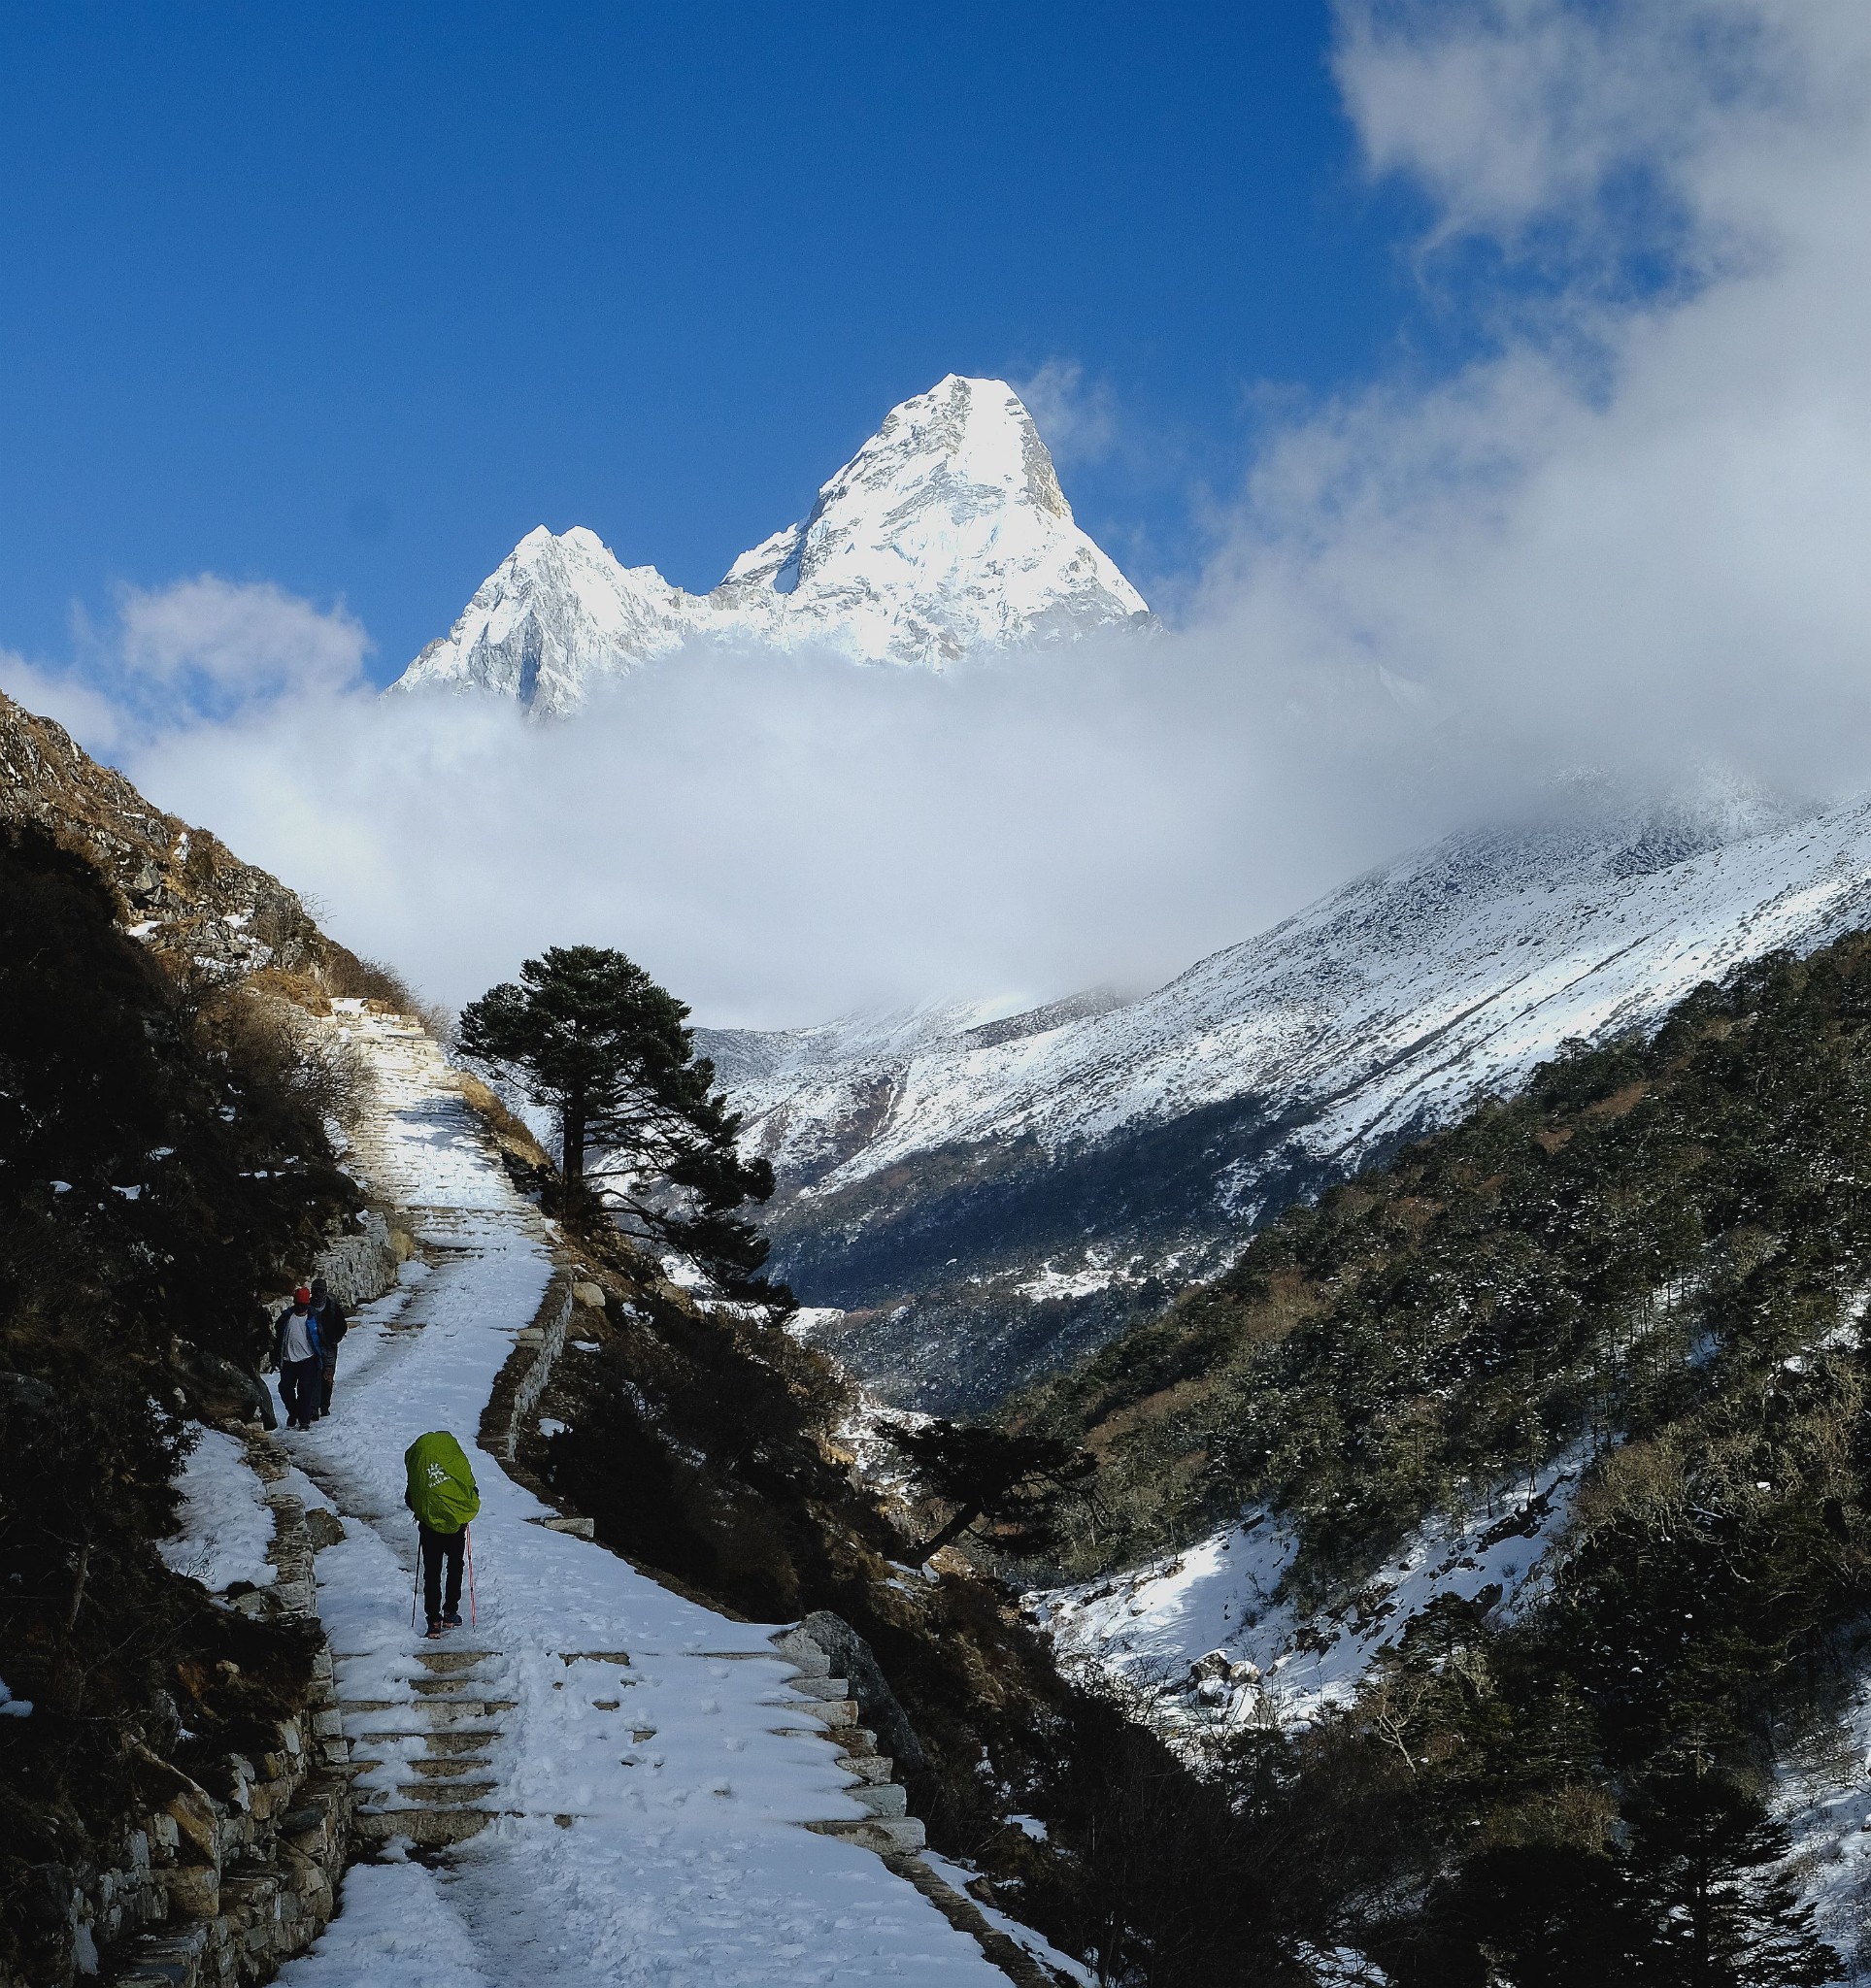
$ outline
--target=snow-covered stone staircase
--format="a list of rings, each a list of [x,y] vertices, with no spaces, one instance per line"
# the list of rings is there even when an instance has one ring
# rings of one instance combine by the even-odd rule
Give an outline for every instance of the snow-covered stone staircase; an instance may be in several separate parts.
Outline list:
[[[777,1627],[736,1623],[667,1590],[588,1540],[588,1522],[563,1519],[502,1465],[510,1446],[483,1421],[503,1372],[540,1359],[566,1279],[553,1230],[514,1188],[435,1047],[413,1024],[361,1011],[339,1018],[379,1071],[379,1103],[349,1157],[413,1230],[420,1251],[398,1293],[365,1309],[341,1355],[333,1417],[284,1441],[290,1456],[343,1514],[342,1535],[318,1557],[318,1604],[329,1632],[361,1835],[384,1849],[346,1878],[346,1905],[316,1952],[287,1971],[290,1988],[425,1981],[444,1954],[459,1987],[706,1980],[718,1988],[850,1980],[983,1988],[1010,1977],[986,1957],[996,1938],[921,1865],[922,1832],[833,1663]],[[416,1529],[402,1507],[402,1452],[417,1434],[450,1428],[470,1447],[483,1503],[471,1535],[479,1580],[477,1623],[431,1642],[410,1621]],[[413,1954],[407,1976],[384,1957]]]
[[[490,1688],[485,1670],[497,1653],[484,1649],[442,1647],[417,1651],[409,1698],[341,1701],[353,1769],[359,1775],[355,1828],[365,1839],[382,1842],[398,1836],[429,1848],[463,1841],[479,1833],[495,1811],[486,1805],[498,1786],[492,1774],[494,1752],[504,1735],[498,1720],[517,1704]]]
[[[837,1765],[857,1779],[850,1794],[870,1812],[863,1821],[822,1821],[807,1825],[820,1833],[842,1837],[882,1852],[908,1853],[921,1849],[927,1839],[921,1821],[908,1814],[906,1790],[892,1779],[893,1761],[878,1752],[876,1734],[858,1724],[859,1710],[846,1679],[831,1674],[828,1657],[796,1641],[788,1644],[786,1655],[801,1671],[788,1687],[795,1700],[806,1701],[797,1709],[817,1721],[840,1748]]]

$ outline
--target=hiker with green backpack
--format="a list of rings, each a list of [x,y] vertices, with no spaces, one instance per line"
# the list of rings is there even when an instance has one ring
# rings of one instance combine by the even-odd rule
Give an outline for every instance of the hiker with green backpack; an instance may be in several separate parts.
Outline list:
[[[459,1607],[468,1526],[479,1513],[480,1499],[469,1463],[457,1441],[445,1430],[420,1435],[405,1453],[407,1478],[406,1503],[418,1521],[427,1637],[433,1640],[460,1625]],[[443,1564],[447,1563],[446,1596],[443,1591]]]

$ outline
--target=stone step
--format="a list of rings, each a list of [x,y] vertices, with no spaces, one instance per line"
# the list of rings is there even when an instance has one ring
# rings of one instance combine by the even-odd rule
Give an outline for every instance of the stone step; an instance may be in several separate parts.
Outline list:
[[[402,1836],[424,1848],[445,1847],[464,1841],[479,1834],[492,1818],[491,1810],[460,1806],[449,1808],[424,1808],[359,1810],[354,1818],[353,1833],[361,1840],[378,1844]]]
[[[473,1806],[494,1792],[497,1783],[489,1779],[430,1782],[420,1781],[398,1784],[397,1793],[403,1800],[416,1805]]]
[[[457,1725],[493,1717],[516,1708],[518,1701],[507,1699],[474,1698],[444,1699],[426,1698],[416,1707],[438,1725]]]
[[[455,1647],[440,1650],[418,1650],[413,1654],[434,1675],[448,1675],[464,1671],[484,1658],[501,1654],[495,1651]]]
[[[890,1781],[892,1773],[892,1762],[889,1757],[873,1754],[856,1756],[846,1754],[839,1759],[839,1766],[864,1783],[877,1784]]]
[[[438,1780],[468,1775],[472,1772],[488,1768],[491,1763],[489,1756],[438,1757],[430,1756],[414,1758],[406,1764],[418,1774],[427,1779]]]
[[[926,1846],[926,1832],[919,1818],[906,1815],[898,1818],[872,1817],[861,1820],[807,1823],[806,1827],[814,1832],[853,1841],[880,1854],[898,1855],[919,1851]]]
[[[858,1725],[841,1730],[838,1738],[845,1754],[850,1757],[863,1757],[875,1754],[877,1750],[876,1734]]]
[[[827,1675],[811,1676],[801,1675],[788,1680],[788,1688],[798,1697],[815,1700],[840,1700],[848,1697],[850,1688],[848,1680],[842,1677]]]
[[[884,1782],[880,1784],[859,1784],[846,1792],[878,1817],[900,1818],[907,1816],[907,1793],[903,1787],[893,1782]]]
[[[465,1754],[492,1744],[502,1738],[501,1731],[493,1728],[457,1727],[439,1729],[431,1728],[379,1729],[354,1735],[353,1743],[359,1746],[377,1746],[388,1741],[415,1740],[422,1741],[433,1754]]]

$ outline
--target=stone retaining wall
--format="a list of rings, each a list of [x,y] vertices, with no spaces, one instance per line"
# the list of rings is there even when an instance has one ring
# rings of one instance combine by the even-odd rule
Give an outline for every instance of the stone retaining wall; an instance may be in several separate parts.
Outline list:
[[[575,1298],[575,1280],[569,1270],[555,1270],[531,1323],[517,1336],[514,1349],[497,1376],[478,1430],[478,1444],[504,1464],[513,1464],[523,1420],[537,1406],[549,1382],[555,1362],[564,1345]]]
[[[359,1230],[331,1242],[315,1259],[314,1272],[324,1277],[329,1288],[348,1311],[381,1297],[395,1286],[401,1265],[414,1250],[406,1232],[393,1227],[382,1212],[366,1209]]]
[[[146,1748],[138,1748],[136,1777],[148,1809],[124,1821],[117,1863],[76,1887],[70,1905],[69,1963],[55,1978],[26,1983],[0,1976],[0,1988],[70,1988],[77,1979],[101,1976],[123,1988],[231,1988],[269,1981],[283,1962],[307,1948],[331,1918],[350,1841],[351,1799],[330,1652],[321,1636],[306,1703],[274,1728],[274,1745],[253,1755],[229,1755],[225,1765],[235,1794],[224,1802]],[[239,1597],[232,1606],[256,1616],[317,1618],[312,1538],[302,1502],[278,1488],[288,1468],[279,1445],[240,1425],[229,1425],[247,1445],[250,1462],[270,1489],[276,1583]]]

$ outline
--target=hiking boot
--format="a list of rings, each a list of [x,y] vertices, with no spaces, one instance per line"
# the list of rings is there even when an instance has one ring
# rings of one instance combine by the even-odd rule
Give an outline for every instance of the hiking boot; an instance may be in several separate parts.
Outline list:
[[[439,1618],[430,1618],[426,1632],[426,1640],[439,1640],[444,1632],[444,1621]]]
[[[441,1619],[442,1625],[445,1630],[458,1629],[461,1625],[462,1619],[457,1610],[444,1613]]]

